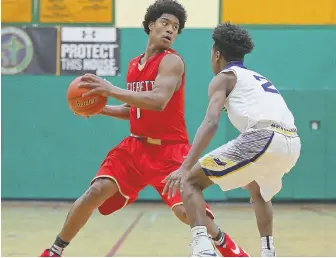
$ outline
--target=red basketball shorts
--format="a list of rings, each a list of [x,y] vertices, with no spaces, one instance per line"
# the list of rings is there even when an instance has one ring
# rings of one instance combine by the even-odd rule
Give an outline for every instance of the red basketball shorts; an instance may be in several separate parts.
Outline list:
[[[178,205],[182,205],[182,198],[178,193],[173,197],[168,199],[167,195],[162,196],[162,192],[165,184],[161,181],[168,175],[179,168],[190,149],[190,145],[184,143],[156,145],[147,143],[146,140],[133,137],[127,137],[117,146],[108,153],[99,170],[96,176],[91,182],[98,178],[109,178],[115,181],[119,189],[119,192],[104,202],[99,208],[100,213],[104,215],[110,214],[130,204],[136,200],[140,191],[149,185],[155,188],[160,195],[165,204],[171,208]],[[209,217],[214,218],[213,214],[207,204],[206,210]]]

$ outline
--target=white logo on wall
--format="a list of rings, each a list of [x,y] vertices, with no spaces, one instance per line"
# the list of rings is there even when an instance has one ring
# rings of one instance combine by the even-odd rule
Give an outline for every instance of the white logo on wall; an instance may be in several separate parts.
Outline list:
[[[116,28],[94,27],[63,27],[61,30],[61,57],[60,62],[61,74],[82,74],[87,72],[94,73],[101,76],[115,76],[119,73],[120,61],[120,47],[119,30]]]

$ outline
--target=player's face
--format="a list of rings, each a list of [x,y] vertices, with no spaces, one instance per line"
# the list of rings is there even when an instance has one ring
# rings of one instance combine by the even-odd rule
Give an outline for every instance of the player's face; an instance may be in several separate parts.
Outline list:
[[[161,17],[154,22],[149,25],[150,33],[150,35],[152,39],[154,44],[159,48],[161,48],[166,49],[170,47],[176,38],[178,34],[179,26],[179,20],[173,15],[167,14],[163,14]]]
[[[221,71],[220,64],[220,55],[219,51],[215,50],[217,49],[212,48],[211,51],[211,63],[212,69],[214,74],[216,75]]]

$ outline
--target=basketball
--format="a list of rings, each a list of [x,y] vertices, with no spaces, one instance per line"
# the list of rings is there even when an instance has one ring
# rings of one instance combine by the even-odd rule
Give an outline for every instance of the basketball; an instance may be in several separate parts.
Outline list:
[[[78,88],[78,85],[81,79],[81,77],[77,77],[77,78],[73,80],[70,84],[68,88],[67,94],[67,98],[70,109],[76,114],[82,116],[92,116],[100,113],[103,109],[107,103],[108,99],[108,97],[102,96],[97,94],[93,94],[88,96],[82,97],[83,94],[89,91],[88,89],[80,88]]]

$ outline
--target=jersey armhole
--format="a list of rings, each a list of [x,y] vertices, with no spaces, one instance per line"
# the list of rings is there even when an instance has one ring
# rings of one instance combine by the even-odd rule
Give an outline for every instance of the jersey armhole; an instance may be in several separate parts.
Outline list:
[[[230,73],[230,72],[234,73],[235,77],[236,75],[237,81],[236,83],[230,92],[227,96],[226,103],[227,101],[232,94],[232,93],[235,89],[238,82],[238,78],[237,73],[234,69],[226,69],[220,72],[223,73]]]
[[[184,81],[185,84],[185,77],[186,69],[186,65],[183,58],[182,57],[182,56],[175,52],[176,55],[179,56],[183,63],[184,70],[183,71],[183,72],[179,86],[176,88],[175,92],[181,91],[179,90],[184,87],[182,87]]]
[[[174,92],[179,92],[182,87],[183,89],[182,85],[184,81],[185,82],[186,65],[183,58],[182,57],[182,56],[175,51],[170,51],[172,52],[167,53],[164,55],[163,56],[160,62],[161,64],[162,59],[167,55],[173,54],[179,57],[181,60],[183,64],[184,69],[183,74],[182,74],[180,83],[176,88]]]

